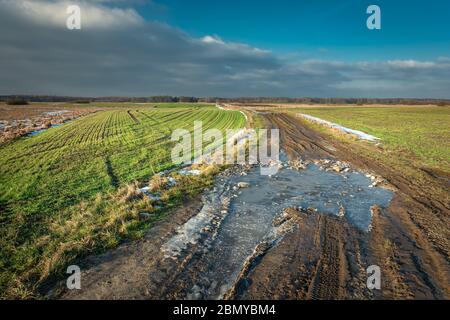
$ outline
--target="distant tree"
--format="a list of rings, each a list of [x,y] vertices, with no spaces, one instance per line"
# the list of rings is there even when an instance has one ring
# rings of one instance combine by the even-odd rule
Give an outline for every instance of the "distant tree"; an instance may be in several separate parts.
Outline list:
[[[9,105],[28,105],[28,101],[22,98],[18,98],[19,97],[15,98],[11,98],[7,100],[6,99],[6,104]]]
[[[180,97],[179,98],[179,102],[190,103],[194,103],[198,102],[199,99],[195,97],[186,97],[182,96]]]

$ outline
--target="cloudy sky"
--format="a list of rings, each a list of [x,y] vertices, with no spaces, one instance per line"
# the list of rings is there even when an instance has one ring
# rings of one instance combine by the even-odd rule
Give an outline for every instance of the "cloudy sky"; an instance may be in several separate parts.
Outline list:
[[[0,0],[0,94],[39,94],[85,96],[124,96],[179,95],[235,97],[242,96],[390,97],[450,98],[450,0],[429,0],[425,3],[411,0],[373,1],[381,7],[382,30],[368,30],[366,26],[366,9],[372,2],[361,0],[323,1],[261,0]],[[81,30],[67,30],[67,6],[77,3],[81,9]]]

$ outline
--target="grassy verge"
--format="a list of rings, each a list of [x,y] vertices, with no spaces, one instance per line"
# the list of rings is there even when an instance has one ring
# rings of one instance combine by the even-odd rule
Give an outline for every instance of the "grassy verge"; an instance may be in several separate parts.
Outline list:
[[[202,120],[204,130],[211,128],[225,129],[245,127],[245,118],[237,111],[223,111],[213,107],[182,107],[178,105],[167,108],[146,108],[102,111],[30,138],[23,138],[1,147],[0,155],[0,293],[2,298],[38,298],[41,285],[58,277],[67,264],[88,254],[97,253],[113,247],[125,239],[140,237],[151,225],[184,199],[198,192],[211,183],[210,177],[214,170],[210,168],[200,177],[177,177],[178,185],[161,191],[161,200],[155,201],[136,193],[138,181],[145,181],[159,172],[173,167],[169,156],[174,142],[170,141],[172,129],[183,128],[192,131],[194,121]]]
[[[47,218],[44,223],[47,227],[47,233],[39,237],[27,246],[21,247],[21,255],[31,262],[30,258],[34,256],[39,257],[32,264],[22,261],[23,269],[2,273],[2,286],[7,288],[2,294],[4,298],[40,298],[39,289],[42,285],[50,284],[64,276],[66,266],[90,254],[97,254],[115,247],[126,239],[140,239],[153,223],[167,216],[171,209],[179,205],[188,199],[194,196],[213,183],[213,177],[219,170],[218,166],[201,167],[202,174],[198,176],[183,176],[174,172],[169,176],[177,181],[176,186],[170,186],[167,182],[167,178],[156,175],[148,182],[152,187],[152,192],[160,194],[160,199],[154,199],[143,193],[139,192],[139,186],[137,182],[121,187],[115,191],[97,195],[95,199],[83,202]]]
[[[311,108],[300,110],[295,110],[294,114],[300,112],[338,123],[353,129],[361,130],[381,138],[382,144],[380,145],[358,139],[350,135],[338,132],[322,125],[298,118],[304,125],[344,144],[357,155],[385,165],[401,176],[406,177],[416,185],[419,193],[427,198],[436,199],[444,203],[450,203],[450,194],[446,188],[444,180],[448,178],[450,157],[445,157],[449,150],[442,147],[449,143],[450,133],[440,128],[446,121],[448,126],[450,109],[443,109],[439,107],[401,107],[397,110],[390,110],[374,108],[367,111],[357,107],[347,107],[340,113],[342,107],[333,107],[327,113],[328,107],[323,109],[319,108]],[[411,137],[407,126],[408,121],[412,131],[424,133],[415,138]],[[430,175],[427,169],[435,170],[440,179]],[[381,121],[379,120],[389,115],[389,120]],[[411,108],[417,112],[410,114]],[[431,141],[435,139],[441,142]]]
[[[328,107],[299,108],[294,112],[307,114],[340,124],[347,127],[365,132],[380,138],[386,151],[418,168],[428,167],[450,173],[450,108],[434,106],[412,106],[358,107]]]

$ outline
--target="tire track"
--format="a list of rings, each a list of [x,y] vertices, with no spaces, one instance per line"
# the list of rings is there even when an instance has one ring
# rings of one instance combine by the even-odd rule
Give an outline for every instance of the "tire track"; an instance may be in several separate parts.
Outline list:
[[[137,124],[140,124],[140,120],[134,115],[133,115],[131,110],[127,110],[128,115],[130,116],[133,121]]]

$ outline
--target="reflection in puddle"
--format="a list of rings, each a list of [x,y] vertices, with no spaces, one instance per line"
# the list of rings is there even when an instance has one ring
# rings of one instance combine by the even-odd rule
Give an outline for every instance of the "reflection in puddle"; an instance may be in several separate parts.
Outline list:
[[[338,215],[341,207],[345,208],[345,215],[349,222],[362,230],[367,231],[371,222],[371,207],[376,204],[382,207],[387,207],[392,197],[392,192],[386,189],[369,187],[372,181],[363,174],[358,172],[337,173],[323,170],[316,165],[311,164],[304,170],[298,171],[287,168],[279,171],[277,175],[272,177],[260,176],[258,170],[253,170],[246,176],[232,179],[250,183],[250,188],[241,190],[239,195],[232,202],[236,211],[242,213],[249,211],[267,211],[269,216],[273,217],[274,213],[278,213],[289,207],[301,207],[306,208],[311,207],[317,209],[319,213]]]
[[[216,190],[205,197],[205,205],[201,213],[195,216],[178,230],[177,234],[162,247],[167,256],[176,257],[187,247],[187,242],[193,243],[201,237],[195,235],[206,229],[216,229],[213,237],[205,241],[205,250],[192,264],[200,266],[202,275],[187,295],[188,298],[197,299],[205,298],[221,299],[237,278],[247,258],[251,256],[256,246],[265,240],[274,230],[272,223],[275,216],[290,207],[315,208],[320,213],[339,216],[343,213],[348,221],[362,231],[368,231],[371,223],[371,206],[387,207],[394,194],[388,190],[370,186],[373,182],[362,173],[352,171],[340,173],[326,171],[314,164],[309,164],[306,169],[298,171],[285,166],[273,177],[260,175],[260,167],[255,167],[242,176],[238,174],[223,178],[216,185]],[[248,188],[235,188],[240,182],[248,183]],[[223,202],[227,202],[228,209],[224,211]],[[216,223],[219,218],[222,222]]]
[[[32,137],[40,134],[52,128],[58,127],[62,125],[63,125],[63,123],[59,123],[57,124],[53,124],[49,127],[48,128],[44,128],[32,131],[27,134],[27,136]]]

